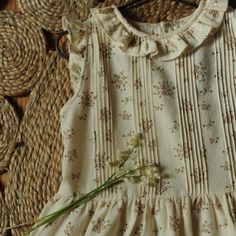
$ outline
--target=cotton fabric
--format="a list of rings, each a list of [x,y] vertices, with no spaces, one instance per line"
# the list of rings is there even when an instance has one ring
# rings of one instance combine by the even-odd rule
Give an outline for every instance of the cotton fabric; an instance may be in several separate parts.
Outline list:
[[[42,227],[29,234],[33,236],[76,236],[83,235],[90,236],[97,235],[106,236],[111,235],[138,236],[164,235],[172,236],[209,235],[216,236],[236,234],[236,193],[235,189],[236,169],[236,11],[228,6],[228,0],[202,0],[194,13],[189,16],[176,21],[155,23],[144,23],[125,18],[115,5],[98,9],[91,8],[91,17],[84,22],[63,18],[63,28],[69,31],[70,49],[69,64],[74,95],[61,109],[61,130],[64,142],[64,151],[62,167],[63,179],[57,194],[45,206],[40,216],[44,216],[61,208],[77,197],[81,196],[102,184],[114,171],[108,162],[118,160],[117,151],[127,149],[126,143],[138,132],[144,135],[143,145],[138,149],[137,160],[141,163],[159,163],[161,167],[161,179],[155,187],[138,183],[125,182],[104,191],[91,201],[65,215],[46,227]]]

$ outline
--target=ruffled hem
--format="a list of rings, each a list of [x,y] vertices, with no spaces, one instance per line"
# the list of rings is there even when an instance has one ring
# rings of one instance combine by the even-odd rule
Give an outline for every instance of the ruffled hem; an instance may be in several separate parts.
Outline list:
[[[192,51],[201,45],[211,34],[215,33],[221,24],[226,10],[228,6],[228,1],[226,0],[217,1],[211,0],[202,0],[197,10],[189,17],[189,22],[178,30],[160,37],[154,37],[139,30],[134,27],[123,17],[118,8],[114,5],[102,8],[95,8],[89,9],[101,27],[111,40],[124,52],[133,56],[146,56],[148,55],[152,58],[158,57],[160,60],[165,61],[174,59],[184,53]],[[149,23],[143,23],[147,25]]]
[[[198,235],[212,235],[217,236],[224,235],[235,235],[236,231],[236,191],[220,195],[212,194],[206,195],[202,195],[196,198],[190,196],[182,197],[163,197],[159,196],[150,198],[139,198],[135,197],[131,198],[96,198],[78,208],[63,216],[52,224],[46,227],[41,227],[30,234],[30,236],[39,236],[58,235],[77,236],[81,235],[90,236],[99,234],[105,236],[110,235],[114,236],[126,235],[124,236],[138,235],[142,236],[161,235],[175,236],[179,235],[183,236]],[[73,197],[64,197],[56,195],[44,208],[41,214],[43,216],[53,212],[68,204],[72,201]]]

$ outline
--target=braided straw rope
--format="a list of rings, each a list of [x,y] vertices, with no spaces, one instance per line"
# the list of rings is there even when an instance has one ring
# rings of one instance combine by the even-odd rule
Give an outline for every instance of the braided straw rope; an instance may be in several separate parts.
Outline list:
[[[6,206],[3,193],[2,194],[0,190],[0,235],[6,235],[6,230],[5,232],[4,228],[7,227],[9,222],[8,215],[9,214],[6,208]]]
[[[129,9],[129,14],[132,19],[140,21],[153,23],[161,21],[175,20],[189,15],[196,9],[182,4],[180,4],[172,0],[157,0],[153,1],[153,0],[148,3],[143,4],[139,6],[132,8]],[[109,6],[113,4],[117,5],[118,6],[125,4],[125,2],[131,2],[133,1],[111,0],[106,0],[102,3],[100,3],[98,7],[102,7]],[[202,0],[193,0],[195,1],[190,1],[193,2],[198,3]]]
[[[56,53],[53,53],[48,60],[47,66],[44,71],[43,76],[40,81],[36,86],[32,93],[32,98],[20,125],[16,142],[23,144],[17,147],[11,155],[11,160],[8,167],[10,175],[9,183],[5,190],[5,198],[7,206],[10,211],[10,226],[31,221],[37,217],[45,204],[52,198],[58,189],[61,178],[61,161],[63,154],[63,146],[60,128],[60,110],[72,93],[69,77],[69,72],[65,60],[60,58]],[[13,235],[23,235],[23,229],[12,230]]]
[[[62,16],[65,16],[69,14],[77,17],[83,20],[87,18],[89,14],[89,9],[94,5],[92,0],[56,0],[52,1],[44,0],[19,0],[20,7],[24,13],[43,28],[49,31],[60,31],[62,28],[61,22]]]
[[[29,92],[39,79],[45,63],[46,44],[45,41],[44,36],[40,28],[29,19],[20,13],[15,13],[7,11],[1,11],[0,14],[0,95],[13,96],[22,95]]]
[[[12,138],[14,137],[17,132],[18,128],[18,119],[13,108],[8,102],[7,100],[0,96],[0,175],[3,169],[4,170],[7,164],[7,160],[5,160],[5,155],[9,146],[12,142]]]

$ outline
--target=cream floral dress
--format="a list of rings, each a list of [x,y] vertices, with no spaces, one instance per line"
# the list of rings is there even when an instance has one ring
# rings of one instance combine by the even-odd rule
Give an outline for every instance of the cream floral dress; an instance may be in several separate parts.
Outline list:
[[[64,153],[62,166],[63,178],[58,192],[45,206],[40,216],[46,215],[63,207],[76,197],[81,196],[102,184],[114,171],[108,163],[117,159],[117,150],[124,150],[128,141],[137,133],[143,133],[144,137],[143,144],[136,155],[139,162],[146,163],[159,163],[161,167],[161,179],[154,187],[138,183],[124,182],[104,191],[91,201],[63,216],[50,225],[35,230],[30,236],[148,236],[156,235],[167,236],[202,236],[206,235],[219,236],[224,235],[231,236],[236,235],[236,62],[236,11],[228,6],[228,0],[202,0],[194,14],[176,21],[155,23],[138,22],[124,17],[115,5],[98,9],[91,9],[91,17],[83,22],[63,19],[64,29],[69,30],[70,50],[70,58],[69,63],[74,94],[61,110],[61,130],[64,141]]]

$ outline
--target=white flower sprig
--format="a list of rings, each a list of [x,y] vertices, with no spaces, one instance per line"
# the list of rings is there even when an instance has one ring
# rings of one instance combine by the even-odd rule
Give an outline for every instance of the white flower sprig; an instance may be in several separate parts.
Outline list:
[[[15,226],[4,228],[7,229],[14,229],[14,228],[30,226],[30,225],[35,224],[30,230],[25,233],[25,236],[29,235],[31,232],[40,227],[49,225],[62,215],[69,212],[74,209],[79,207],[95,197],[98,194],[102,191],[124,181],[129,182],[135,183],[140,181],[146,184],[154,185],[160,178],[159,171],[159,165],[140,165],[135,159],[132,155],[139,146],[141,146],[141,142],[143,138],[142,134],[138,134],[133,138],[132,138],[128,144],[129,148],[125,151],[119,152],[118,156],[119,156],[118,160],[109,163],[111,167],[115,167],[115,172],[100,186],[78,198],[73,199],[71,203],[61,209],[46,216],[37,219],[33,221]]]

